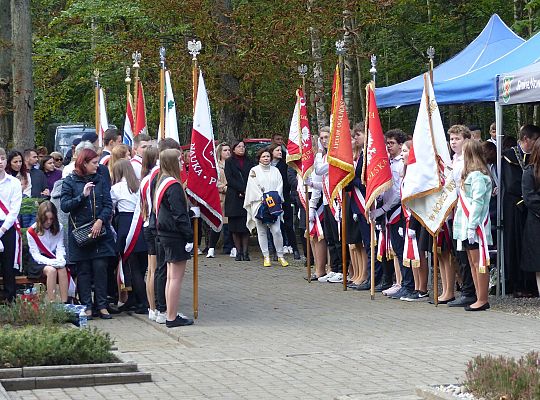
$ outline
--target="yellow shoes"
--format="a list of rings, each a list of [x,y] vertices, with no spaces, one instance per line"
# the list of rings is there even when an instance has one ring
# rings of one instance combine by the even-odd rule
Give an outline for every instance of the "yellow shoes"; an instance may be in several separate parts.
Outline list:
[[[264,259],[263,266],[266,267],[271,267],[271,264],[270,257],[264,257]]]
[[[282,257],[278,258],[278,259],[282,267],[286,267],[290,264]]]

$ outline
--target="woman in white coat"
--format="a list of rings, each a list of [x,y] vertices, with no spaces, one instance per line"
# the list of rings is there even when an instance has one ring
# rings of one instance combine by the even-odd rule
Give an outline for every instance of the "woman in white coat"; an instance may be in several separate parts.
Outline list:
[[[249,231],[257,229],[259,245],[264,257],[264,262],[263,264],[266,268],[271,266],[269,254],[267,234],[267,227],[269,228],[272,235],[279,261],[282,267],[288,266],[288,262],[283,257],[283,239],[280,227],[281,215],[272,223],[266,223],[256,218],[257,213],[262,203],[263,194],[274,191],[278,193],[282,203],[283,200],[283,182],[281,174],[277,168],[271,165],[272,156],[268,148],[263,148],[257,154],[257,159],[259,164],[250,170],[247,183],[244,206],[247,212],[247,220],[246,225]]]

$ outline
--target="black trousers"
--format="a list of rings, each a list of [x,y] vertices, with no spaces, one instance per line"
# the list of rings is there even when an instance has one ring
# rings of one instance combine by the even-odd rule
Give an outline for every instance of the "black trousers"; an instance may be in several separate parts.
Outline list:
[[[16,272],[14,268],[15,251],[16,245],[16,234],[14,226],[7,230],[1,238],[1,241],[4,247],[4,251],[0,255],[0,262],[2,269],[2,273],[5,297],[8,302],[12,302],[15,298],[16,294],[16,282],[15,280]],[[3,222],[4,221],[0,221],[0,227]]]
[[[157,262],[155,275],[154,279],[156,302],[156,309],[161,312],[165,312],[167,308],[165,296],[165,289],[167,278],[167,263],[165,259],[164,249],[160,243],[157,235],[155,236],[156,242],[156,256]]]
[[[287,245],[292,247],[293,251],[298,251],[298,247],[297,243],[296,236],[294,229],[293,219],[294,217],[293,212],[293,208],[290,202],[282,203],[282,206],[284,213],[283,215],[284,221],[281,228],[285,232],[287,240]]]
[[[148,306],[148,303],[146,291],[146,286],[144,278],[148,267],[148,257],[147,252],[135,252],[130,255],[127,261],[131,271],[131,277],[132,291],[129,297],[134,303],[139,305]]]
[[[81,303],[87,307],[87,309],[92,309],[92,281],[94,285],[94,298],[95,308],[98,310],[107,309],[107,266],[109,261],[109,257],[101,257],[88,260],[81,261],[77,263],[77,284]]]
[[[338,227],[337,222],[334,217],[329,206],[325,204],[324,208],[324,212],[323,229],[328,250],[330,254],[331,272],[342,273],[342,264],[341,243],[339,237]]]
[[[462,296],[476,298],[476,294],[470,265],[466,251],[456,251],[454,253],[459,265],[459,272],[462,278],[461,293]],[[454,249],[457,249],[457,240],[453,240]]]

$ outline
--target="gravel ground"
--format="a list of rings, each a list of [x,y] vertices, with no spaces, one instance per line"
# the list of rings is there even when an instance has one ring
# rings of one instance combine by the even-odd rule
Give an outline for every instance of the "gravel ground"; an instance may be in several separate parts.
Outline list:
[[[489,301],[493,311],[494,310],[514,314],[528,316],[535,318],[540,318],[540,298],[514,298],[511,296],[500,297],[490,296]]]

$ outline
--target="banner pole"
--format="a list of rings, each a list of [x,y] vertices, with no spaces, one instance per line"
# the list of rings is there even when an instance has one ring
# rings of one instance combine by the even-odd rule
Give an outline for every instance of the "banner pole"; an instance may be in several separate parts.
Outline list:
[[[126,75],[125,81],[126,85],[126,94],[127,98],[126,103],[129,101],[131,94],[131,90],[130,83],[131,85],[130,71],[130,67],[126,67],[126,71],[125,69]],[[134,116],[132,115],[131,115],[132,117]],[[134,129],[134,128],[135,127],[131,128]],[[133,109],[132,112],[133,114]]]
[[[134,72],[134,76],[133,101],[134,125],[133,130],[137,125],[137,112],[138,94],[139,72],[141,57],[141,52],[135,51],[132,55],[133,65],[132,67]],[[134,136],[139,133],[134,131],[133,134]]]
[[[343,290],[347,292],[347,242],[346,225],[346,221],[345,214],[347,207],[347,195],[343,189],[342,191],[341,217],[341,242],[342,262],[343,284]]]
[[[370,249],[370,277],[371,275],[370,284],[370,292],[371,300],[374,300],[375,294],[375,248],[376,244],[375,239],[375,222],[370,220],[370,242],[371,240]]]
[[[432,236],[433,240],[433,285],[434,303],[437,308],[438,304],[438,264],[437,243],[437,233],[434,233],[436,234]]]
[[[161,46],[159,50],[160,56],[160,126],[159,135],[161,140],[165,139],[165,106],[166,108],[165,99],[165,73],[166,69],[165,62],[165,48]]]
[[[99,94],[99,90],[100,86],[99,81],[99,70],[95,68],[94,72],[95,92],[95,127],[96,133],[100,138],[100,113]]]
[[[370,272],[371,270],[370,277],[371,275],[370,284],[370,296],[373,301],[375,297],[375,251],[376,247],[375,228],[375,221],[372,221],[370,217]],[[375,90],[377,71],[376,66],[377,62],[377,58],[375,54],[371,54],[370,61],[371,67],[369,72],[370,72],[372,79],[372,83],[370,83],[373,91]],[[365,129],[366,135],[369,135],[368,129],[369,109],[369,98],[366,86],[366,127]],[[366,156],[364,153],[364,157]],[[368,209],[368,213],[370,212]]]

